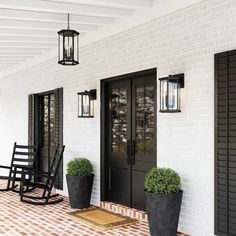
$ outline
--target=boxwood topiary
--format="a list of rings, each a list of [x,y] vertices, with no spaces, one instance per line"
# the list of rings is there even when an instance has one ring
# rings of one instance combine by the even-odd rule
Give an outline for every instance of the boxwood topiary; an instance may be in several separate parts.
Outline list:
[[[173,170],[169,168],[153,168],[146,174],[145,179],[145,190],[148,192],[162,194],[178,193],[181,189],[181,183],[180,176]]]
[[[87,176],[91,175],[93,171],[93,167],[91,163],[88,159],[84,158],[73,158],[67,165],[67,174],[70,176]]]

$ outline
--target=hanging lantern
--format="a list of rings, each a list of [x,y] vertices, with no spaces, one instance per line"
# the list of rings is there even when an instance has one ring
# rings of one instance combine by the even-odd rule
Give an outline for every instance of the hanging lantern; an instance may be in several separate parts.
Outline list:
[[[70,29],[69,22],[69,13],[68,15],[68,28],[60,31],[58,33],[58,63],[62,65],[75,65],[79,64],[79,32]]]
[[[94,100],[96,100],[96,89],[88,91],[86,90],[83,92],[78,93],[78,117],[81,118],[90,118],[94,117]]]
[[[184,74],[180,74],[176,75],[171,75],[168,77],[158,79],[160,80],[160,112],[170,112],[168,113],[175,112],[181,112],[181,88],[184,88]]]

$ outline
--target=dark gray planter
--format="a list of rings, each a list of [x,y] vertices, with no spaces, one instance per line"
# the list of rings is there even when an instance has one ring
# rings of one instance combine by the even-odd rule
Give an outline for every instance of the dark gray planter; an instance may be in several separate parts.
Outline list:
[[[72,176],[66,175],[67,181],[68,190],[69,194],[70,204],[72,208],[77,208],[81,209],[84,208],[88,208],[90,205],[91,196],[92,188],[93,184],[94,174],[89,175],[91,176]]]
[[[181,206],[183,192],[181,190],[179,193],[173,194],[162,194],[150,193],[145,191],[145,200],[147,213],[148,217],[150,233],[153,236],[175,236],[177,232],[178,226],[179,217]]]

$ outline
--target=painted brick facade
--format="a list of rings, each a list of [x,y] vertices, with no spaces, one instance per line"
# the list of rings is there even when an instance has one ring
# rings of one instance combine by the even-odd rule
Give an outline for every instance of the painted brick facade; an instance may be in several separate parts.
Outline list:
[[[187,8],[99,41],[81,49],[80,65],[75,67],[64,67],[57,64],[56,58],[44,62],[1,79],[0,84],[0,148],[1,164],[8,164],[10,160],[13,142],[27,143],[27,95],[60,87],[64,87],[64,142],[66,146],[64,168],[69,160],[74,157],[81,156],[90,158],[95,166],[95,182],[93,192],[93,203],[99,205],[100,127],[100,119],[99,114],[100,108],[99,93],[100,79],[150,68],[157,68],[158,78],[174,73],[185,73],[186,78],[182,96],[182,112],[178,114],[157,114],[157,162],[159,166],[167,166],[173,168],[179,172],[182,178],[184,193],[179,230],[194,235],[210,236],[214,234],[214,54],[218,52],[236,49],[236,0],[208,0]],[[96,88],[98,92],[98,98],[96,102],[95,119],[77,119],[77,92]],[[68,195],[66,186],[62,194]]]

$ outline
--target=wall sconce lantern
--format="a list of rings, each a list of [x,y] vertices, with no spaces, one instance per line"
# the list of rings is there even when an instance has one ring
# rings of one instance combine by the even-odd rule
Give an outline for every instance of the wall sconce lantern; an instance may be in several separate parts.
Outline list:
[[[78,117],[81,118],[93,118],[94,116],[94,100],[96,100],[96,89],[88,91],[86,90],[83,92],[78,93]]]
[[[172,113],[175,112],[181,112],[181,106],[180,108],[181,102],[181,88],[184,88],[184,75],[183,73],[181,74],[171,75],[168,77],[158,79],[160,80],[160,112]]]
[[[69,24],[69,13],[68,16],[68,25],[67,29],[64,29],[58,32],[58,63],[62,65],[75,65],[79,64],[79,32],[70,29]]]

